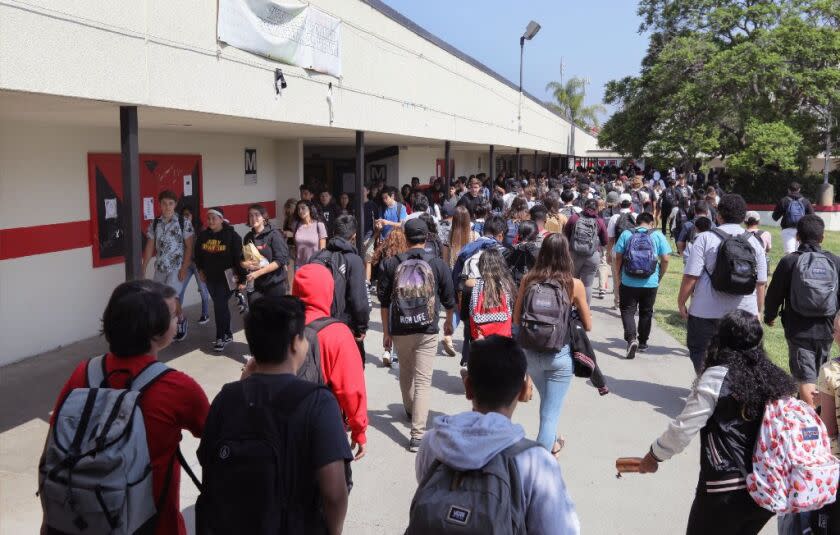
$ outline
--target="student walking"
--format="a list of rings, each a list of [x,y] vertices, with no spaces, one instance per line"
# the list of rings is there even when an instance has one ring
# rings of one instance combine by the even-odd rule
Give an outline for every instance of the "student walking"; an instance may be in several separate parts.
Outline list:
[[[198,453],[203,472],[203,490],[196,505],[197,525],[209,533],[340,533],[347,513],[350,464],[353,457],[347,441],[338,404],[328,389],[295,376],[307,359],[309,346],[304,334],[305,317],[303,304],[295,297],[270,295],[256,299],[245,319],[245,332],[252,358],[243,369],[240,381],[226,384],[213,401]]]
[[[333,281],[328,269],[322,265],[313,263],[303,267],[296,273],[293,285],[292,294],[300,299],[306,307],[305,314],[306,325],[315,332],[315,339],[308,334],[311,345],[317,340],[320,354],[315,356],[319,359],[316,365],[317,373],[309,379],[328,386],[335,395],[351,434],[352,448],[357,448],[356,459],[361,459],[366,453],[366,431],[368,426],[366,386],[363,366],[359,359],[358,348],[352,332],[346,324],[331,318],[330,311],[334,293]]]
[[[656,473],[659,464],[682,452],[699,431],[701,438],[701,460],[698,487],[688,519],[687,535],[727,534],[738,535],[756,535],[774,514],[758,505],[747,492],[745,476],[753,470],[753,453],[762,423],[766,404],[794,394],[796,389],[790,377],[770,361],[762,345],[763,333],[758,319],[754,313],[743,310],[736,310],[724,316],[709,348],[709,354],[699,371],[699,376],[687,400],[682,413],[668,426],[668,430],[655,440],[641,462],[641,473]]]
[[[475,343],[464,381],[467,399],[472,402],[472,410],[455,415],[436,418],[434,427],[424,437],[415,464],[418,488],[412,501],[407,535],[424,535],[430,533],[460,533],[467,529],[470,533],[513,532],[514,526],[476,524],[483,518],[512,520],[521,530],[516,533],[534,534],[576,535],[581,531],[577,514],[564,482],[559,464],[544,448],[526,438],[523,427],[510,421],[519,402],[528,402],[532,395],[526,371],[527,361],[522,349],[509,337],[491,336]],[[506,500],[500,497],[498,503],[476,494],[476,488],[485,488],[493,477],[509,478],[509,487],[519,493]],[[461,508],[439,498],[446,491],[456,503],[485,503],[492,509],[480,511],[467,511],[462,524],[445,522],[445,518],[466,512]],[[465,485],[454,485],[456,478],[462,477]],[[516,470],[506,463],[509,458]]]
[[[146,233],[147,240],[143,254],[141,273],[145,274],[148,263],[154,255],[155,259],[153,280],[171,286],[179,295],[186,280],[193,256],[194,238],[194,231],[191,223],[175,212],[178,200],[177,195],[169,190],[164,190],[157,196],[162,216],[153,220]],[[179,301],[177,306],[178,328],[174,341],[182,341],[187,335],[187,321]]]
[[[697,236],[691,249],[685,267],[678,298],[678,307],[682,318],[687,321],[687,334],[686,343],[695,371],[701,370],[709,342],[716,331],[721,318],[734,310],[744,310],[757,316],[764,308],[765,287],[767,280],[767,268],[763,244],[741,226],[746,216],[746,203],[739,194],[727,194],[720,199],[717,216],[720,226]],[[691,298],[690,309],[686,304]]]
[[[782,229],[781,232],[784,253],[789,254],[797,251],[796,228],[799,220],[806,215],[814,214],[814,210],[810,202],[801,195],[801,185],[796,182],[792,182],[788,188],[788,194],[778,202],[771,216],[774,221],[779,221]]]
[[[404,225],[405,236],[409,247],[408,251],[384,261],[377,291],[380,302],[384,344],[387,350],[394,344],[401,359],[400,372],[400,387],[406,414],[411,420],[411,434],[408,446],[409,451],[416,452],[426,428],[429,408],[429,392],[438,340],[438,318],[440,305],[447,311],[443,334],[452,335],[452,316],[455,303],[451,272],[442,259],[425,253],[424,246],[428,236],[428,227],[422,219],[413,219]]]
[[[573,277],[573,263],[567,239],[561,234],[551,234],[544,239],[535,265],[522,280],[516,300],[512,321],[518,331],[517,339],[524,348],[528,361],[528,370],[540,395],[540,421],[537,441],[554,454],[558,454],[564,444],[563,439],[558,437],[557,430],[563,403],[573,375],[573,365],[570,346],[571,332],[569,324],[572,307],[576,307],[582,324],[587,332],[592,329],[592,319],[583,282]]]
[[[357,221],[353,215],[340,215],[333,224],[334,235],[328,242],[326,248],[312,257],[312,263],[321,264],[328,268],[333,279],[334,293],[330,310],[330,316],[338,319],[349,327],[355,338],[363,365],[366,360],[364,341],[368,327],[370,312],[364,263],[355,248]]]
[[[209,310],[211,299],[206,284],[200,280],[198,269],[194,262],[194,243],[192,249],[193,253],[189,260],[189,267],[178,296],[178,302],[182,304],[190,281],[194,278],[198,289],[201,300],[201,315],[197,323],[201,325],[205,324],[209,322]],[[184,206],[181,211],[181,217],[192,224],[194,231],[194,236],[190,239],[194,242],[196,236],[201,233],[202,227],[199,216],[193,214],[192,208],[188,206]]]
[[[607,229],[603,220],[598,214],[598,203],[596,199],[589,199],[585,201],[583,211],[579,214],[573,214],[569,219],[563,231],[568,239],[575,267],[574,276],[582,281],[586,289],[587,304],[591,301],[592,288],[594,280],[601,258],[601,248],[606,247],[608,242]]]
[[[96,533],[111,532],[114,521],[133,531],[149,519],[157,526],[151,531],[156,535],[186,535],[187,531],[179,504],[181,472],[177,454],[183,431],[188,431],[196,437],[202,437],[209,408],[208,400],[200,385],[185,373],[169,368],[158,360],[159,353],[173,342],[177,329],[177,302],[175,290],[170,286],[147,280],[124,282],[113,291],[102,317],[102,330],[108,345],[108,352],[103,356],[83,361],[75,369],[59,394],[50,421],[50,437],[66,436],[56,432],[56,427],[83,420],[87,411],[91,430],[103,430],[93,424],[107,420],[107,413],[96,413],[108,404],[100,398],[110,389],[142,390],[141,395],[132,410],[145,431],[145,444],[137,445],[140,451],[125,452],[122,466],[134,462],[141,452],[150,464],[150,474],[143,465],[139,474],[122,473],[121,484],[125,484],[126,476],[144,478],[133,481],[132,488],[124,490],[134,498],[123,508],[102,513],[94,497],[100,493],[99,480],[89,477],[72,478],[65,470],[41,475],[41,503],[51,503],[44,510],[43,533],[78,532],[80,523]],[[108,453],[121,444],[107,444],[96,459],[98,463],[84,468],[85,459],[79,459],[74,466],[92,477],[95,470],[114,470],[120,464],[108,462]],[[87,400],[99,400],[87,409],[71,416],[64,413],[75,404],[68,398],[79,393]],[[65,504],[74,496],[81,497],[86,490],[86,507],[72,510],[70,505],[56,509],[54,504]],[[101,441],[94,435],[77,445],[87,452]],[[129,427],[126,433],[138,432],[123,419],[111,418],[108,428],[120,425]],[[40,465],[53,461],[49,439]],[[127,398],[118,393],[120,404]],[[117,516],[123,509],[129,512],[123,516]],[[87,404],[80,400],[79,408]]]
[[[286,267],[289,259],[289,253],[284,236],[270,224],[267,210],[260,203],[249,206],[248,219],[251,230],[245,236],[242,243],[246,246],[252,243],[263,259],[262,261],[250,260],[242,260],[242,268],[247,271],[246,282],[253,286],[253,290],[248,292],[249,303],[258,298],[265,295],[286,295],[288,291]]]
[[[246,288],[243,282],[246,277],[246,271],[241,267],[242,253],[242,239],[225,219],[222,207],[209,208],[207,215],[208,227],[199,235],[196,247],[195,261],[202,280],[206,282],[213,301],[216,332],[213,349],[220,353],[232,340],[231,319],[229,307],[229,301],[235,287],[241,292]],[[235,286],[231,287],[232,282]]]
[[[840,300],[840,285],[837,278],[840,273],[840,257],[822,249],[825,225],[819,216],[812,214],[803,216],[797,224],[796,241],[800,244],[796,252],[786,255],[779,261],[768,288],[765,303],[764,320],[767,325],[774,325],[777,314],[781,316],[789,351],[789,364],[792,375],[799,385],[799,398],[816,407],[815,384],[821,367],[829,357],[833,338],[833,322]]]
[[[647,351],[657,291],[662,279],[667,271],[671,249],[665,236],[660,232],[654,232],[654,216],[646,211],[636,217],[637,227],[633,230],[625,230],[618,239],[614,248],[615,262],[615,272],[621,272],[620,297],[620,308],[625,340],[627,345],[626,359],[634,359],[637,350],[641,352]],[[635,317],[637,310],[639,315],[637,330]]]
[[[515,288],[505,259],[497,249],[489,248],[483,252],[478,261],[479,278],[474,281],[469,304],[469,312],[472,339],[477,340],[495,334],[511,337],[512,333],[511,326],[513,302],[515,294]]]

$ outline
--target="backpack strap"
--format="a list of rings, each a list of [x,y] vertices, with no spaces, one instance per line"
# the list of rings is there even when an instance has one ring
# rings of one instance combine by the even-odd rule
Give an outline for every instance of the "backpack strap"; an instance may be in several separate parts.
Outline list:
[[[147,366],[132,379],[129,386],[129,390],[135,391],[143,393],[155,382],[161,377],[172,370],[162,362],[154,361]]]
[[[320,332],[323,328],[336,323],[342,323],[339,319],[328,316],[325,316],[314,320],[305,326],[312,329],[316,334]]]
[[[90,388],[100,388],[103,384],[106,378],[105,363],[105,354],[89,359],[86,367],[87,385]]]

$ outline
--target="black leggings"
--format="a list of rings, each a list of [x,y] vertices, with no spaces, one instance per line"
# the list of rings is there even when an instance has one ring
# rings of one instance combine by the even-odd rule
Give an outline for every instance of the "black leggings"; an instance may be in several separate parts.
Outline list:
[[[690,513],[686,533],[690,535],[757,535],[763,527],[775,514],[757,505],[745,489],[736,491],[709,494],[702,490],[697,491]]]
[[[212,281],[208,280],[207,286],[213,302],[215,323],[216,327],[216,339],[221,339],[227,336],[232,336],[231,329],[231,316],[229,308],[229,302],[232,292],[228,286],[227,281]]]
[[[271,287],[253,291],[247,294],[247,297],[249,306],[257,299],[264,296],[283,296],[287,295],[287,285],[281,282]]]

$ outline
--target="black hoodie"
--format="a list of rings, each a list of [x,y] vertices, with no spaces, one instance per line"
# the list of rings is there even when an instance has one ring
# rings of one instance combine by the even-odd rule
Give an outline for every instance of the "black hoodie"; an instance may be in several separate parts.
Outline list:
[[[279,268],[254,280],[255,291],[264,292],[281,284],[287,286],[287,266],[289,258],[289,252],[284,235],[267,223],[261,233],[257,234],[252,230],[244,236],[243,245],[253,243],[261,254],[269,263],[278,262]]]
[[[231,225],[225,224],[219,232],[215,232],[208,227],[199,234],[195,249],[195,263],[199,270],[203,272],[208,282],[215,283],[226,282],[224,271],[228,269],[233,269],[242,284],[244,283],[246,274],[240,263],[242,258],[242,242],[240,237]]]
[[[366,274],[363,260],[358,254],[354,245],[346,239],[339,237],[334,237],[327,242],[326,250],[343,254],[346,264],[346,290],[344,311],[338,319],[347,324],[356,336],[365,333],[368,327],[370,312],[368,305],[368,298],[366,282]]]

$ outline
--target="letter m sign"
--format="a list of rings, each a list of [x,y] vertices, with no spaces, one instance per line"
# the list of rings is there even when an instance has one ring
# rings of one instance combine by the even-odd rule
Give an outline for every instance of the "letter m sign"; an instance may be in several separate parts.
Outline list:
[[[256,149],[252,149],[246,148],[244,152],[244,183],[247,185],[257,183],[257,154]]]

